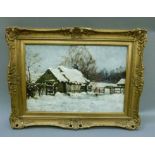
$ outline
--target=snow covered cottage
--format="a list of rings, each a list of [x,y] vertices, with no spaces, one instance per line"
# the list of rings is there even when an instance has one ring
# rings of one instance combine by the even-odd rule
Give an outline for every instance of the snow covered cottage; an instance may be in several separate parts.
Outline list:
[[[45,73],[36,81],[36,83],[41,84],[43,84],[43,82],[46,86],[46,94],[51,93],[55,94],[57,92],[67,93],[68,92],[81,92],[82,90],[87,91],[87,87],[90,81],[84,77],[82,73],[79,70],[71,68],[67,68],[63,66],[59,66],[58,68],[51,68],[47,69]]]
[[[125,79],[121,78],[123,79],[121,79],[117,82],[117,86],[124,87],[125,87]]]

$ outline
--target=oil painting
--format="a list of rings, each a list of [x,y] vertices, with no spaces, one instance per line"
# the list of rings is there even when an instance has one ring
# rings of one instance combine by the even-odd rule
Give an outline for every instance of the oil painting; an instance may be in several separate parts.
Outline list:
[[[100,126],[119,127],[132,130],[138,129],[140,125],[139,106],[140,97],[142,92],[144,81],[143,51],[147,40],[147,31],[144,29],[119,30],[115,29],[96,29],[80,27],[58,28],[26,28],[10,27],[6,29],[6,40],[8,44],[9,50],[8,79],[8,86],[11,98],[11,106],[10,123],[11,127],[20,129],[31,126],[53,126],[71,129],[80,129]]]
[[[37,111],[52,112],[89,112],[124,112],[124,102],[125,84],[126,74],[127,54],[128,46],[94,45],[26,45],[25,49],[26,61],[26,81],[27,111],[33,112]]]

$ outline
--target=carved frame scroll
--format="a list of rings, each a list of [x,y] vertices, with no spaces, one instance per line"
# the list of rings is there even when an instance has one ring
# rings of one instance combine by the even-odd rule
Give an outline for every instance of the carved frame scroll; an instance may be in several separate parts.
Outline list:
[[[23,127],[42,125],[56,126],[64,128],[75,129],[87,128],[97,126],[112,126],[124,128],[129,129],[136,129],[140,126],[139,107],[139,102],[140,96],[142,92],[144,81],[143,51],[145,44],[147,40],[147,31],[143,29],[123,30],[117,30],[95,29],[79,27],[70,28],[48,29],[31,29],[11,27],[6,29],[6,40],[8,44],[9,50],[8,80],[8,84],[9,90],[11,97],[11,105],[12,111],[10,117],[10,123],[12,128],[25,128]],[[30,113],[26,111],[26,100],[25,71],[24,65],[25,59],[24,54],[24,50],[23,45],[28,41],[34,43],[48,42],[49,44],[54,41],[65,44],[91,44],[91,42],[95,42],[97,44],[103,43],[108,44],[116,44],[119,42],[128,46],[128,55],[127,62],[128,60],[127,77],[126,84],[127,86],[125,94],[125,108],[124,112],[120,114],[114,113],[75,113],[40,113],[32,112]]]

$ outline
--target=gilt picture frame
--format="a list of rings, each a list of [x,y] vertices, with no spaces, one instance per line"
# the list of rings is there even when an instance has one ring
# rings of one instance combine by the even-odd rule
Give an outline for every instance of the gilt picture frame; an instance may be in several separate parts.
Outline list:
[[[6,29],[6,39],[9,49],[8,83],[11,99],[11,108],[10,123],[12,128],[22,128],[30,126],[54,126],[71,129],[77,129],[88,128],[98,126],[106,126],[119,127],[133,130],[139,128],[140,124],[139,107],[139,101],[144,82],[143,50],[147,39],[147,31],[144,29],[122,30],[100,29],[95,29],[79,27],[51,29],[34,29],[11,27]]]

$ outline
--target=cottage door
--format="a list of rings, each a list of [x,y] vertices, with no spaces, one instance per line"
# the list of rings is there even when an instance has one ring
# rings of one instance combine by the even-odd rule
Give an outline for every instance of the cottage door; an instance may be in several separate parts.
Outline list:
[[[66,83],[63,83],[63,87],[64,93],[67,93]]]

